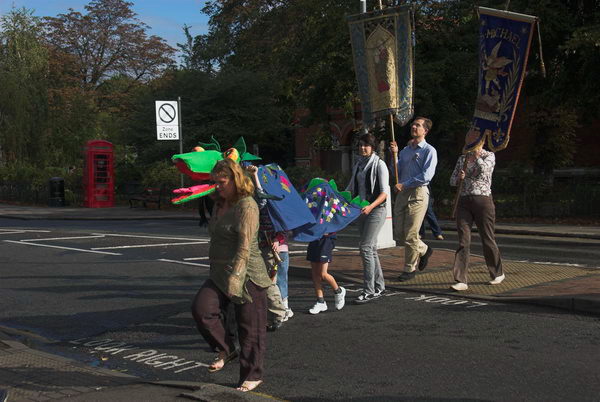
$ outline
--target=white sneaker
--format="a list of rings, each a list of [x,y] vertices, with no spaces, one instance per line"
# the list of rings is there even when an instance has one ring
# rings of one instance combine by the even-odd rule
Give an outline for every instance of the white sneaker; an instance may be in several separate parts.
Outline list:
[[[463,291],[468,289],[468,285],[466,283],[462,283],[461,282],[454,284],[450,287],[453,289],[457,291]]]
[[[494,285],[499,284],[505,279],[505,275],[503,274],[502,274],[489,282],[490,285]]]
[[[345,303],[345,300],[346,290],[344,287],[340,287],[341,292],[338,294],[334,294],[335,306],[336,310],[340,310],[344,307]]]
[[[292,310],[288,308],[286,308],[285,314],[282,321],[285,322],[290,318],[292,318],[294,314]]]
[[[309,313],[315,315],[325,311],[328,309],[327,306],[326,302],[316,302],[314,306],[309,310]]]

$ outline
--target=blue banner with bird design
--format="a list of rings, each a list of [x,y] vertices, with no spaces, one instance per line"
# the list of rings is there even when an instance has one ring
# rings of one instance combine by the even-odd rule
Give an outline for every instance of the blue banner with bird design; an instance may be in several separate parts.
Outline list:
[[[473,120],[469,131],[476,140],[469,144],[465,144],[465,151],[475,148],[483,142],[487,142],[487,147],[492,151],[502,150],[507,147],[510,137],[510,132],[525,73],[535,25],[537,17],[505,11],[479,7],[479,34],[480,38],[479,53],[480,66],[479,71],[479,84]]]

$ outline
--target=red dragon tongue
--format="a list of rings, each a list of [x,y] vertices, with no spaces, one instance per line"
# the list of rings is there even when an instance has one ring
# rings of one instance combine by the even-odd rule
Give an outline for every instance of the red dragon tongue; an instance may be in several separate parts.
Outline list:
[[[216,186],[215,184],[202,184],[189,187],[176,189],[172,191],[174,195],[179,195],[179,196],[171,200],[172,203],[177,204],[186,202],[206,195],[212,192]]]
[[[202,185],[198,185],[176,189],[172,191],[174,194],[185,195],[190,195],[194,194],[201,193],[211,188],[212,188],[213,185],[209,184],[200,184]]]
[[[178,189],[174,189],[173,192],[172,190],[173,194],[182,195],[188,195],[193,193],[194,192],[190,189],[192,188],[180,188]]]

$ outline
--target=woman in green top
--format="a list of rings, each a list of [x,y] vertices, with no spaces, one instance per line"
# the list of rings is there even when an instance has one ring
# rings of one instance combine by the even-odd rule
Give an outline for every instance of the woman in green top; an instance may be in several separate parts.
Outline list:
[[[266,350],[266,327],[267,322],[266,289],[271,283],[258,247],[257,236],[259,221],[259,209],[253,198],[254,186],[251,180],[238,165],[229,158],[218,162],[211,172],[212,178],[216,184],[217,199],[209,227],[211,239],[209,252],[210,264],[210,277],[203,285],[194,299],[192,310],[198,329],[207,342],[219,354],[208,368],[209,373],[219,371],[230,361],[238,356],[233,340],[225,330],[221,311],[226,311],[230,302],[234,303],[240,346],[240,377],[238,390],[245,391],[253,390],[262,383],[264,358]]]

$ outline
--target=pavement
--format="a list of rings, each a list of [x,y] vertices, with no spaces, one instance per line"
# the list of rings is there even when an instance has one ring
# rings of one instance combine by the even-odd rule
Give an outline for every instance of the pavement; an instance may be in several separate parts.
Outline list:
[[[400,283],[397,279],[404,264],[403,251],[400,247],[381,249],[379,253],[388,289],[394,289],[416,293],[433,302],[457,302],[457,297],[493,302],[534,304],[565,309],[576,313],[600,315],[600,268],[589,268],[564,264],[549,264],[502,260],[507,280],[498,285],[488,285],[489,275],[482,256],[472,256],[469,269],[469,290],[458,293],[451,290],[450,285],[454,283],[451,269],[455,250],[436,248],[435,241],[430,241],[434,251],[427,268],[410,281]],[[276,398],[255,392],[245,394],[217,384],[177,382],[147,382],[142,379],[114,371],[88,366],[79,362],[33,349],[23,343],[15,341],[15,334],[0,329],[0,402],[5,402],[2,398],[3,392],[8,392],[8,401],[40,401],[53,400],[86,401],[157,400],[166,401],[189,400],[218,401],[248,401],[271,400]],[[117,220],[198,219],[198,211],[190,209],[160,209],[119,207],[109,208],[40,207],[0,204],[0,217],[21,220]],[[539,224],[513,224],[497,223],[496,233],[593,239],[600,239],[600,227]],[[362,284],[362,266],[358,250],[336,249],[329,271],[339,280]],[[310,266],[303,255],[290,257],[290,274],[310,278]],[[454,224],[449,221],[440,221],[443,231],[455,230]]]

